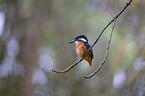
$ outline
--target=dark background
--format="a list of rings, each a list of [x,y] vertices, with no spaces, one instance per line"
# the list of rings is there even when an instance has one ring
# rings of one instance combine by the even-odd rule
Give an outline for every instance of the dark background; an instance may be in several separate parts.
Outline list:
[[[96,70],[105,55],[107,43],[112,27],[110,26],[104,33],[97,44],[93,48],[94,56],[92,68],[86,61],[83,61],[69,72],[64,74],[58,74],[51,71],[53,69],[63,70],[75,62],[79,59],[75,52],[75,44],[67,44],[67,42],[75,38],[77,35],[84,34],[89,38],[89,43],[92,45],[99,33],[103,28],[125,5],[128,0],[0,0],[0,96],[145,96],[145,0],[133,0],[132,4],[121,15],[118,19],[115,28],[107,61],[101,70],[93,77],[89,79],[84,79],[83,76],[88,75]]]

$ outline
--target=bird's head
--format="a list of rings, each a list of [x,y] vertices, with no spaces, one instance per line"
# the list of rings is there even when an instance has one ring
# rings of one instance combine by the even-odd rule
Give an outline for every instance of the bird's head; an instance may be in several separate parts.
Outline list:
[[[80,36],[75,36],[77,37],[73,40],[68,42],[69,44],[72,43],[78,43],[76,42],[81,41],[85,43],[88,43],[88,38],[84,35],[78,35]]]

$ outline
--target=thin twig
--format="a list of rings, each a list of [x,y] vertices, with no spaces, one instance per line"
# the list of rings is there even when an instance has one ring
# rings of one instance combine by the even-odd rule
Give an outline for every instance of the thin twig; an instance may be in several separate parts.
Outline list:
[[[73,64],[69,66],[69,67],[62,71],[55,70],[51,70],[54,72],[59,73],[66,73],[67,72],[79,63],[85,58],[85,54],[83,57],[83,58],[80,59],[80,60]]]
[[[88,76],[84,76],[84,78],[90,78],[94,76],[103,66],[105,63],[107,59],[110,46],[112,36],[114,28],[115,28],[116,20],[117,19],[114,19],[114,23],[112,27],[112,28],[108,42],[106,50],[106,53],[104,59],[100,64],[100,65],[97,69],[97,70],[93,72],[93,73]]]
[[[118,20],[116,19],[124,12],[127,7],[131,4],[132,0],[130,0],[127,4],[126,2],[126,6],[113,18],[103,29],[99,34],[96,40],[95,41],[89,49],[80,60],[69,66],[69,67],[62,71],[55,70],[51,70],[54,72],[59,73],[65,73],[69,71],[71,69],[77,65],[84,59],[87,54],[94,46],[98,41],[103,33],[110,25],[114,20]]]
[[[88,51],[91,50],[98,41],[103,33],[110,25],[115,19],[117,20],[120,15],[124,12],[127,7],[131,4],[132,0],[130,0],[127,4],[126,2],[126,6],[113,18],[103,29],[99,34],[99,35],[93,44]]]

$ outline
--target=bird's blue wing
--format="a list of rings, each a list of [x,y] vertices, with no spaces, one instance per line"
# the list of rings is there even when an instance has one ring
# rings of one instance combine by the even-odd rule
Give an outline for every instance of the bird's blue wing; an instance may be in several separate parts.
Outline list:
[[[84,43],[84,44],[86,47],[88,51],[91,46],[87,43]],[[91,52],[91,56],[93,59],[93,53],[92,49],[88,52]]]

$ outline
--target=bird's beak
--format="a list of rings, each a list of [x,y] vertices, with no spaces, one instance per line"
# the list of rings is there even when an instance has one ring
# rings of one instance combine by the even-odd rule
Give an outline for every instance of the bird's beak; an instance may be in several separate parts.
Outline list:
[[[70,41],[69,40],[68,44],[73,43],[76,41],[74,40]]]

